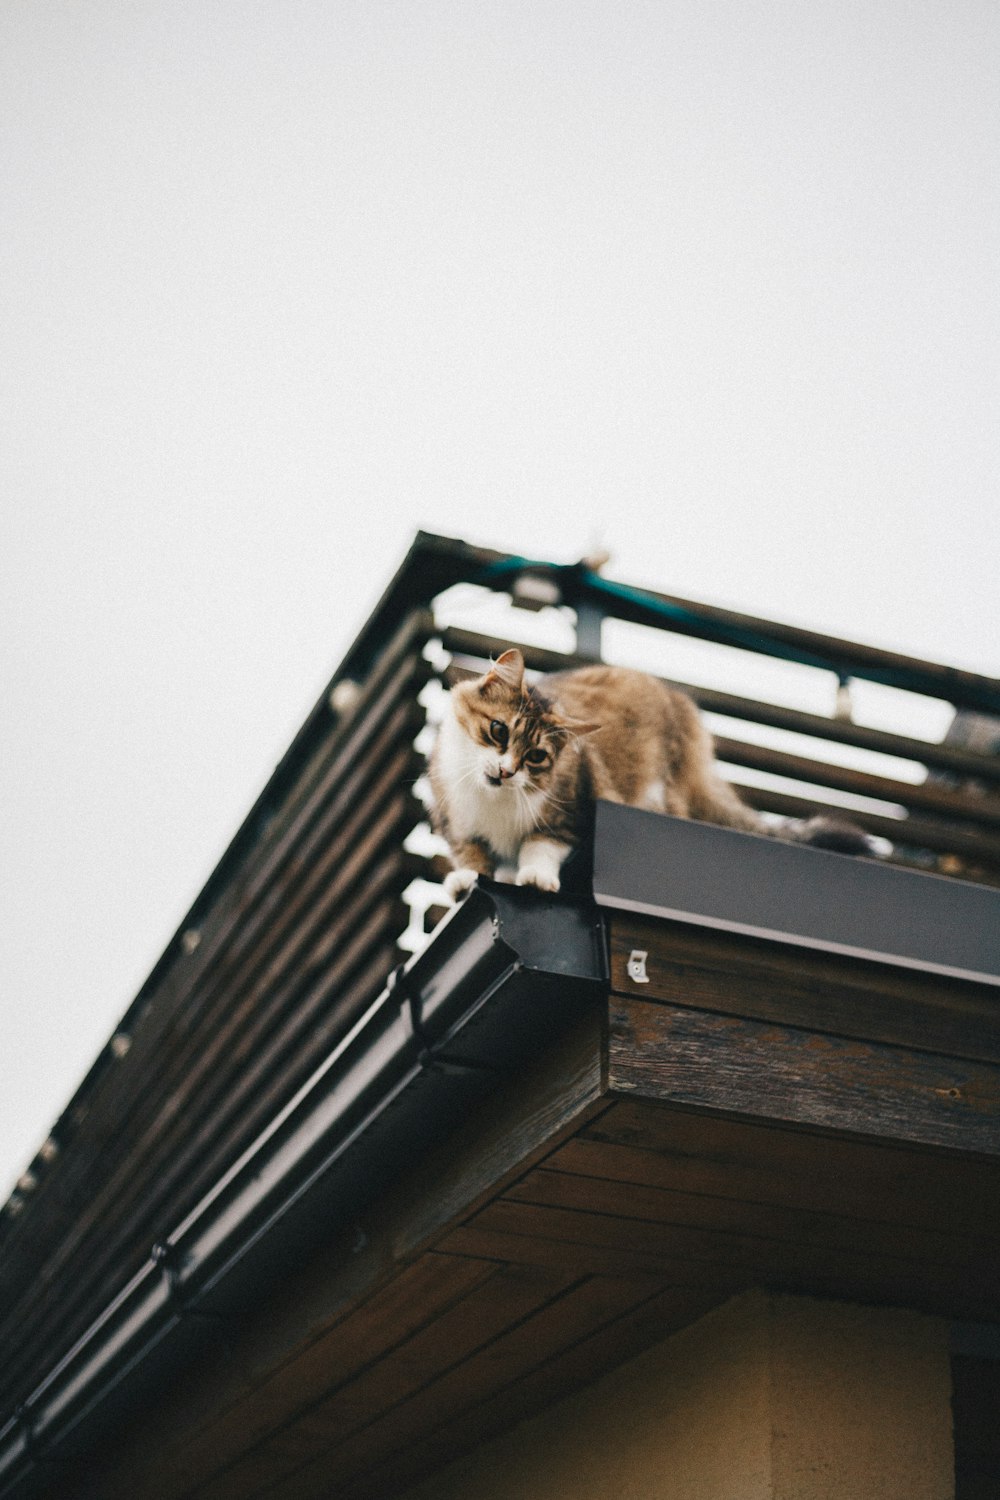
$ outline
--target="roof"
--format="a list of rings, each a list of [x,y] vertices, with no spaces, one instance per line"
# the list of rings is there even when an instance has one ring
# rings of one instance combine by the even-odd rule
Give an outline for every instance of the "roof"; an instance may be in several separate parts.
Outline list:
[[[72,1456],[85,1443],[85,1475],[102,1496],[216,1494],[384,1496],[510,1422],[749,1285],[915,1307],[968,1323],[997,1318],[1000,1230],[1000,1039],[995,986],[899,965],[900,918],[885,920],[883,948],[864,959],[826,951],[802,932],[765,940],[630,908],[629,885],[598,877],[600,904],[481,883],[401,971],[310,1082],[196,1208],[37,1393],[20,1421],[0,1437],[1,1493],[16,1493],[40,1454],[63,1463],[57,1493],[86,1493]],[[804,858],[824,883],[857,866],[848,858],[740,836],[775,852],[770,881],[793,909]],[[660,817],[631,838],[665,865],[717,832]],[[898,882],[924,881],[925,912],[982,891],[878,865],[867,870],[890,913]],[[601,806],[594,854],[599,873],[618,849],[635,811]],[[988,942],[1000,913],[1000,891],[968,912]],[[123,1442],[120,1409],[145,1389],[153,1391]],[[183,1386],[167,1380],[183,1360],[189,1368]],[[98,1444],[114,1416],[114,1442]]]
[[[438,1383],[461,1359],[454,1326],[467,1322],[474,1368],[509,1373],[491,1395],[466,1371],[483,1423],[511,1420],[518,1389],[552,1391],[754,1278],[940,1308],[960,1319],[992,1317],[996,1135],[995,888],[602,807],[596,843],[598,903],[485,887],[445,919],[424,951],[407,962],[396,941],[412,917],[402,898],[414,876],[435,878],[434,861],[403,846],[422,813],[412,794],[432,638],[460,661],[473,661],[495,643],[434,621],[432,597],[462,577],[501,590],[528,564],[440,539],[421,538],[334,679],[357,690],[323,697],[60,1126],[62,1154],[42,1166],[35,1195],[5,1227],[6,1402],[19,1411],[0,1431],[0,1493],[20,1493],[84,1446],[93,1468],[101,1424],[125,1411],[135,1439],[106,1454],[102,1495],[159,1493],[150,1474],[135,1478],[155,1418],[164,1495],[258,1462],[294,1494],[318,1403],[332,1403],[314,1438],[326,1466],[349,1412],[376,1436],[399,1405],[399,1464],[412,1476],[473,1429]],[[949,862],[990,879],[997,762],[961,748],[924,745],[922,755],[952,782],[892,787],[912,804],[899,857],[910,865]],[[677,601],[628,591],[613,607],[657,617],[665,599],[677,628],[823,660],[839,671],[902,672],[908,684],[992,704],[998,684]],[[705,705],[862,747],[902,737],[830,719],[698,689]],[[737,839],[743,880],[665,893],[668,871],[720,868],[719,839]],[[703,1081],[705,1056],[724,1061],[717,1093],[684,1093],[669,1062],[678,1046]],[[804,889],[822,889],[813,916],[842,908],[854,937],[803,923]],[[402,1394],[396,1352],[426,1395],[426,1431]],[[580,570],[556,570],[566,597],[610,598]],[[790,1090],[791,1061],[823,1056],[810,1090]],[[252,1379],[219,1364],[218,1327]],[[383,1361],[391,1361],[362,1400],[352,1382]],[[164,1375],[183,1364],[189,1373],[175,1398],[165,1394]],[[632,984],[631,954],[646,952],[648,986]],[[816,761],[812,775],[835,788],[843,768]],[[525,647],[530,666],[556,665],[551,651]],[[772,905],[764,918],[746,902],[766,889]],[[745,1164],[722,1181],[718,1153]],[[527,1380],[532,1348],[552,1350]],[[792,794],[756,789],[761,806]],[[790,1171],[798,1198],[776,1190]],[[829,1209],[806,1188],[822,1182]]]

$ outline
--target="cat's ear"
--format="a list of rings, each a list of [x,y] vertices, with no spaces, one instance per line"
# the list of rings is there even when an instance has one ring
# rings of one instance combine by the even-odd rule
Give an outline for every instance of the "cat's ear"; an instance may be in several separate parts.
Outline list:
[[[485,688],[497,683],[514,691],[521,691],[525,668],[522,653],[516,649],[509,649],[492,663],[490,669],[481,680],[481,687]]]

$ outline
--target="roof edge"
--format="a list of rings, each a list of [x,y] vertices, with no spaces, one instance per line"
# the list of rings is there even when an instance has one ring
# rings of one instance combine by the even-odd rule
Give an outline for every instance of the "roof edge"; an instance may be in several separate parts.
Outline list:
[[[200,1345],[205,1334],[330,1234],[331,1215],[348,1215],[465,1115],[471,1102],[489,1092],[510,1070],[564,1028],[590,995],[604,989],[606,973],[602,920],[591,901],[546,896],[482,882],[444,919],[427,948],[393,973],[386,988],[317,1072],[183,1222],[152,1247],[149,1261],[0,1429],[0,1497],[20,1496],[39,1469],[72,1457]]]

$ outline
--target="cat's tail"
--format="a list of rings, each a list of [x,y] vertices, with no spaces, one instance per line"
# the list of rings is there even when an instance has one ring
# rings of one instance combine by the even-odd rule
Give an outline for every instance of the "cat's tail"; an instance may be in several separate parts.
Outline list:
[[[779,823],[762,830],[784,841],[798,843],[834,852],[873,858],[885,858],[891,851],[891,844],[886,840],[875,838],[847,819],[820,815],[805,819],[784,819]]]
[[[734,829],[845,854],[881,858],[892,852],[892,845],[886,840],[873,838],[845,816],[817,815],[804,819],[767,817],[744,801],[737,791],[719,772],[714,760],[712,743],[705,728],[692,712],[688,730],[698,750],[689,759],[686,787],[686,812],[688,816]]]
[[[689,816],[739,830],[835,852],[872,858],[883,858],[892,852],[892,845],[886,840],[872,837],[846,817],[818,815],[803,819],[790,818],[770,819],[745,803],[727,782],[714,775],[703,778],[691,797],[687,808]]]

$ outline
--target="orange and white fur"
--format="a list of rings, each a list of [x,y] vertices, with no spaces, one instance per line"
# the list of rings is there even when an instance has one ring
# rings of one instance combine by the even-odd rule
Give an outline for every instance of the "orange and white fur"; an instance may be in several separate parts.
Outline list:
[[[550,675],[528,685],[520,651],[508,649],[481,678],[453,686],[431,759],[432,820],[449,845],[454,866],[445,883],[454,898],[483,875],[552,892],[559,890],[561,867],[580,839],[586,808],[597,798],[757,833],[775,832],[718,774],[710,736],[691,698],[644,673],[620,667],[592,666]],[[862,853],[860,833],[815,820],[783,835]],[[832,829],[841,839],[822,837]]]

